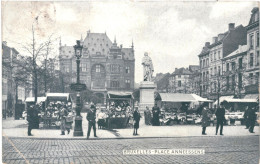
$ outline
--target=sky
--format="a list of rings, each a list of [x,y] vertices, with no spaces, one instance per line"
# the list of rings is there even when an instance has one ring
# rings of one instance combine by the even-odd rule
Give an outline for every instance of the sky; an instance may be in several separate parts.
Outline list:
[[[105,2],[54,2],[2,2],[2,40],[7,41],[7,45],[15,48],[22,54],[27,55],[20,45],[29,44],[32,37],[31,30],[32,24],[36,30],[37,38],[37,43],[44,41],[48,36],[53,35],[53,39],[61,36],[62,45],[74,45],[81,37],[85,38],[88,30],[97,33],[106,33],[112,42],[116,36],[117,43],[127,48],[131,46],[133,39],[135,52],[135,82],[141,82],[143,74],[141,62],[144,52],[147,52],[152,59],[154,66],[154,76],[157,73],[173,73],[175,68],[186,67],[190,65],[199,65],[198,55],[206,42],[212,42],[212,37],[216,36],[227,31],[229,23],[235,23],[235,26],[240,25],[247,26],[249,21],[252,9],[258,5],[257,2],[172,2],[168,1],[158,2],[111,1]],[[58,41],[55,41],[52,55],[58,55]],[[34,19],[38,17],[37,21]]]

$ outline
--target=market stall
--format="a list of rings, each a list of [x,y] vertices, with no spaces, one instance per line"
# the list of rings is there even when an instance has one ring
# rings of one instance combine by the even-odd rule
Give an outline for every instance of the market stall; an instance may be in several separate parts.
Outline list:
[[[109,91],[107,94],[107,101],[108,117],[106,118],[107,128],[112,129],[122,128],[126,128],[128,124],[131,117],[132,112],[134,105],[132,92],[119,92]]]
[[[195,94],[191,94],[173,93],[158,93],[155,97],[155,101],[160,109],[161,109],[161,115],[160,119],[161,125],[165,125],[182,124],[186,123],[190,124],[194,124],[197,117],[199,117],[198,114],[199,107],[203,106],[208,103],[211,103],[212,101],[201,97]]]
[[[45,110],[46,104],[46,97],[37,97],[36,108],[37,109],[39,114],[38,113],[40,121],[42,120]],[[23,112],[22,116],[25,120],[27,116],[27,109],[30,106],[35,104],[35,98],[33,97],[27,97],[25,101],[25,107],[26,111]]]
[[[44,128],[58,128],[60,125],[60,112],[61,108],[65,107],[70,111],[68,112],[72,112],[72,107],[71,98],[69,93],[47,93],[46,96],[46,109],[43,118]]]

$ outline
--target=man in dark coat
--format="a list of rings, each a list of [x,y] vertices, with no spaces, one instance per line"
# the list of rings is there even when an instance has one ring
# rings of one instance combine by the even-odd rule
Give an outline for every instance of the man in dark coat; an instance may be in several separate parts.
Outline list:
[[[246,129],[249,129],[249,125],[248,114],[249,108],[247,105],[244,113],[244,117],[243,115],[244,119],[244,122],[246,126],[245,130]]]
[[[249,127],[249,131],[250,133],[254,133],[254,129],[256,118],[255,108],[253,107],[249,107],[248,116]]]
[[[87,114],[88,126],[87,138],[88,140],[90,135],[91,129],[93,126],[94,136],[95,137],[97,137],[96,132],[96,110],[94,105],[91,105],[91,107]]]
[[[133,112],[134,126],[134,130],[133,135],[138,135],[137,131],[139,127],[139,125],[140,117],[141,117],[137,107],[136,106],[134,113]]]
[[[159,118],[160,110],[158,106],[157,105],[156,103],[152,110],[153,116],[153,126],[159,126],[160,125]]]
[[[226,101],[223,102],[222,101],[219,108],[217,108],[216,115],[217,119],[216,134],[217,136],[219,125],[220,127],[220,135],[223,135],[223,126],[225,119],[225,110],[224,106],[226,103]]]
[[[27,109],[27,113],[28,129],[28,136],[32,136],[31,131],[33,129],[37,129],[39,128],[39,124],[38,111],[36,110],[34,105],[32,105]]]

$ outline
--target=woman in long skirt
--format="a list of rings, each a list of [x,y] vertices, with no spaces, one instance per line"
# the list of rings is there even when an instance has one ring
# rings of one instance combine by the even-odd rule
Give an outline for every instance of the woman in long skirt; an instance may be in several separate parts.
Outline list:
[[[133,135],[138,135],[137,131],[139,127],[139,125],[140,117],[141,117],[139,112],[138,109],[139,108],[135,108],[135,110],[133,114],[134,124],[134,130]]]
[[[204,107],[202,111],[202,135],[206,135],[206,127],[209,126],[209,119],[210,121],[209,115],[209,111],[207,107]]]

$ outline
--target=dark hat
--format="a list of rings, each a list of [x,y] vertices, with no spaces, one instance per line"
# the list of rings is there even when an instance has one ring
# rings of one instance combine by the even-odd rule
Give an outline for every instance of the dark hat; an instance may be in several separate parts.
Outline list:
[[[92,104],[90,108],[95,108],[94,104],[93,106]]]

